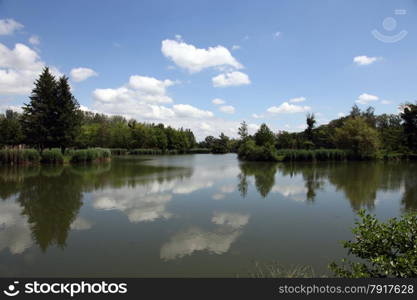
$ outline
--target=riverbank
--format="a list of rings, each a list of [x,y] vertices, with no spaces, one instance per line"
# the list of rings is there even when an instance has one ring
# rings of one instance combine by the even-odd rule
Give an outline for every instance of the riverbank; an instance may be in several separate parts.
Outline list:
[[[63,155],[60,149],[55,148],[53,149],[46,149],[41,152],[35,149],[4,149],[0,150],[0,165],[14,165],[47,164],[58,164],[81,163],[88,163],[104,161],[109,161],[111,158],[111,153],[109,149],[97,148],[71,150],[67,150]]]

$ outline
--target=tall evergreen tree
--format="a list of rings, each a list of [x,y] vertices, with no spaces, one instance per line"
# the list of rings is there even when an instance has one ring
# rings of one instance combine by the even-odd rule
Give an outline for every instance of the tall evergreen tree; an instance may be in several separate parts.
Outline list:
[[[60,148],[64,154],[65,149],[73,144],[79,132],[81,123],[81,115],[79,111],[79,104],[71,92],[67,77],[63,76],[57,81],[56,92],[57,97],[54,105],[55,107],[54,112],[56,116],[54,124],[54,131],[52,134],[55,146]]]
[[[24,132],[28,143],[40,149],[41,151],[45,148],[60,147],[64,153],[65,148],[73,144],[79,129],[81,120],[78,103],[71,93],[67,77],[63,76],[57,82],[54,76],[50,73],[49,68],[45,67],[39,78],[35,81],[35,86],[30,97],[30,102],[23,107],[24,112],[22,120]]]
[[[23,106],[23,112],[24,110],[22,121],[23,129],[26,136],[27,143],[36,147],[42,150],[47,147],[52,147],[51,127],[53,126],[54,113],[50,110],[55,107],[54,103],[56,100],[56,81],[53,75],[50,73],[49,68],[45,67],[39,78],[35,82],[35,87],[32,91],[29,103]]]

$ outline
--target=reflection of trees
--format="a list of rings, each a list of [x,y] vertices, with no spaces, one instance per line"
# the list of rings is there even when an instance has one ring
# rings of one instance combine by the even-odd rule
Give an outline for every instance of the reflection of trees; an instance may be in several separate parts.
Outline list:
[[[410,166],[405,170],[404,179],[404,192],[401,201],[403,208],[404,211],[417,211],[417,173],[416,168],[417,170],[417,165],[413,164],[410,168]]]
[[[81,193],[82,182],[79,178],[72,176],[68,170],[62,167],[50,167],[46,168],[46,173],[42,172],[39,176],[26,178],[23,183],[18,197],[18,201],[23,208],[22,214],[27,215],[34,240],[44,252],[52,243],[64,248],[70,228],[70,225],[75,219],[82,204],[82,191]]]
[[[324,180],[327,180],[339,190],[343,191],[354,210],[364,207],[370,209],[374,208],[377,192],[380,191],[399,190],[404,184],[405,189],[402,202],[406,210],[412,209],[417,207],[417,175],[414,163],[390,162],[336,162],[331,163],[320,163],[306,164],[302,163],[286,164],[279,164],[279,170],[285,176],[292,176],[296,174],[302,174],[307,190],[307,199],[314,199],[316,190],[322,186]]]
[[[242,195],[246,195],[247,191],[247,176],[254,176],[255,180],[255,184],[256,188],[262,197],[266,197],[271,190],[275,182],[275,176],[277,169],[277,163],[251,162],[240,163],[241,174],[239,176],[240,181],[238,185],[238,189]]]
[[[83,193],[107,187],[120,188],[125,186],[134,187],[138,185],[142,186],[148,184],[168,182],[175,179],[188,177],[192,174],[191,169],[168,167],[154,166],[135,161],[126,160],[122,162],[111,164],[97,164],[62,166],[47,165],[30,167],[26,166],[7,166],[0,168],[0,199],[8,199],[15,194],[22,209],[22,215],[26,215],[29,224],[33,239],[44,252],[51,245],[55,244],[64,248],[72,224],[76,218],[82,205]]]

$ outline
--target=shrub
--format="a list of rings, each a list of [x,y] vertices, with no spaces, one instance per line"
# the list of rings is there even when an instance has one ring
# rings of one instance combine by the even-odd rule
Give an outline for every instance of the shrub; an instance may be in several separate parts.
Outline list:
[[[54,149],[48,149],[43,151],[41,155],[41,162],[43,163],[62,164],[64,161],[64,157],[62,154],[61,150],[56,148]]]
[[[89,149],[75,150],[72,154],[70,161],[70,162],[75,163],[80,163],[93,162],[93,161],[109,159],[111,157],[111,153],[109,149],[97,148],[91,148]]]
[[[256,145],[255,140],[249,139],[239,147],[238,151],[238,155],[239,159],[250,161],[280,161],[281,159],[275,148],[272,144],[268,143],[264,146],[260,146]]]
[[[336,276],[353,278],[366,277],[417,277],[417,214],[409,214],[404,216],[399,219],[395,218],[390,219],[385,223],[381,223],[372,215],[366,214],[364,210],[360,210],[358,214],[362,221],[356,221],[356,226],[352,231],[355,236],[355,241],[344,241],[344,248],[349,248],[348,253],[353,255],[363,260],[363,262],[348,262],[344,259],[341,267],[334,262],[329,266]]]
[[[0,150],[0,164],[16,164],[35,163],[39,163],[40,159],[40,156],[38,151],[34,149],[2,149],[4,150]]]

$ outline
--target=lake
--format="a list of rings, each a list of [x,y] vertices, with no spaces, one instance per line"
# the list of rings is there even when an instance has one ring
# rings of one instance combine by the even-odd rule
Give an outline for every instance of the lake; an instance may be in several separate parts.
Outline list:
[[[20,166],[0,168],[0,276],[86,277],[90,276],[105,277],[239,277],[251,276],[256,263],[279,262],[285,266],[302,265],[312,266],[317,274],[326,274],[328,263],[346,256],[340,241],[352,238],[350,229],[354,223],[356,210],[366,208],[383,220],[417,208],[417,162],[345,162],[323,163],[279,163],[239,162],[235,154],[219,155],[202,154],[197,155],[122,157],[113,158],[111,163],[82,166]]]

